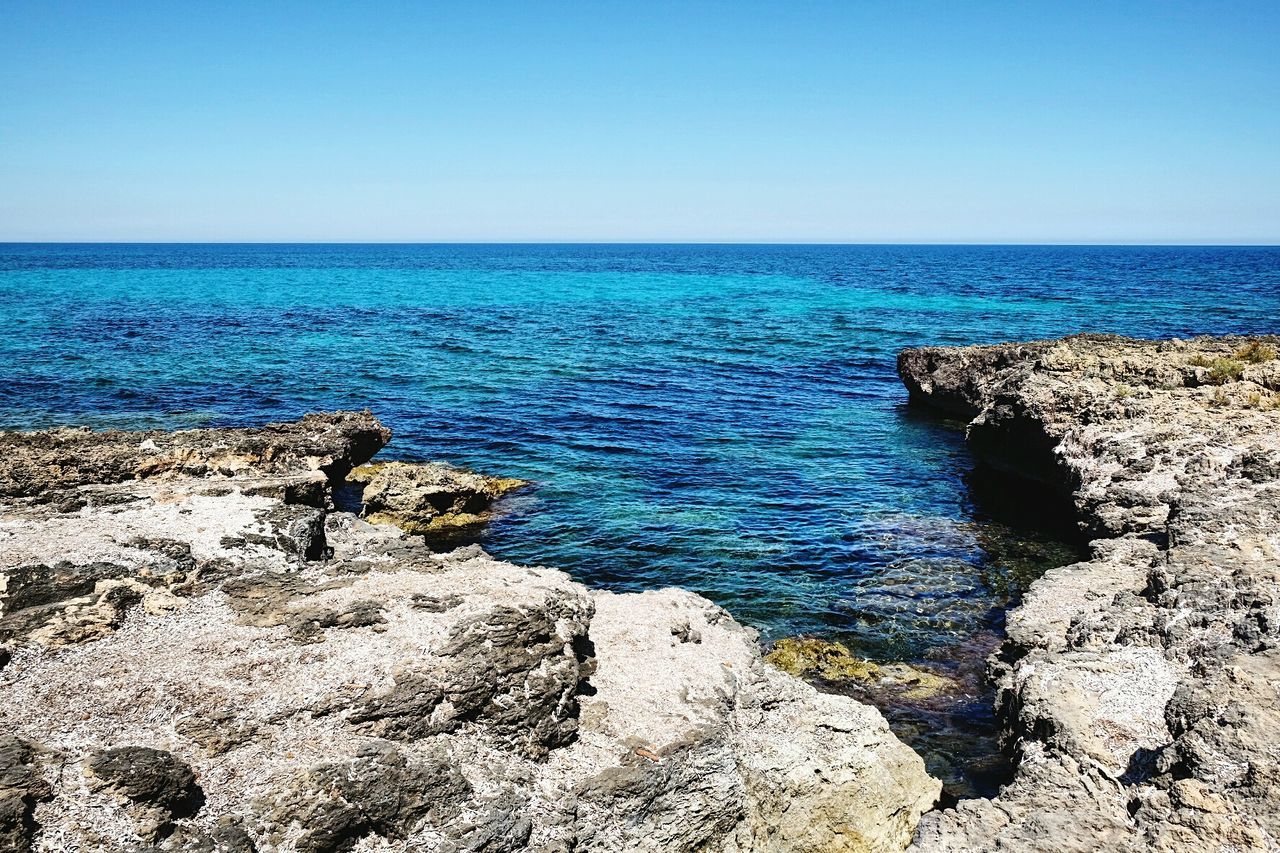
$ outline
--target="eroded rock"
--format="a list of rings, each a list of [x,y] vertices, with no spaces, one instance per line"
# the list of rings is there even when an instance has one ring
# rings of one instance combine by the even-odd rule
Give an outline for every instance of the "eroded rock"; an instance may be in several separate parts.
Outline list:
[[[4,732],[0,737],[0,850],[28,853],[32,848],[32,841],[37,829],[34,814],[37,803],[52,799],[52,789],[41,773],[35,759],[33,745],[10,734]]]
[[[365,746],[350,760],[323,763],[301,773],[280,792],[259,805],[270,839],[277,844],[292,834],[292,847],[300,853],[335,853],[349,849],[367,835],[374,834],[390,840],[404,840],[423,821],[439,823],[458,814],[472,788],[445,754],[410,757],[392,745],[375,743]],[[287,832],[292,828],[299,830],[300,835]]]
[[[558,571],[502,564],[474,546],[437,554],[400,529],[326,507],[332,483],[386,433],[366,416],[332,416],[260,431],[5,437],[29,461],[9,468],[17,497],[0,498],[0,621],[10,659],[0,670],[0,730],[43,745],[58,759],[37,767],[32,752],[19,755],[21,786],[0,766],[0,826],[34,850],[92,849],[114,853],[380,850],[489,851],[782,851],[806,849],[900,850],[939,791],[918,757],[894,738],[877,711],[845,698],[825,695],[762,662],[756,635],[702,598],[678,591],[632,595],[591,592]],[[480,515],[454,496],[444,514]],[[406,490],[437,488],[412,473]],[[482,478],[474,493],[501,492]]]
[[[528,484],[521,480],[487,476],[437,463],[382,462],[362,466],[351,472],[348,480],[362,487],[363,514],[371,523],[394,524],[409,533],[433,536],[446,536],[475,529],[487,521],[492,503],[502,496]]]
[[[998,682],[1000,709],[1019,762],[1014,780],[993,800],[970,800],[924,819],[916,839],[919,850],[1127,851],[1270,850],[1280,848],[1276,801],[1280,753],[1265,741],[1279,737],[1274,656],[1280,640],[1280,428],[1278,338],[1211,338],[1158,342],[1086,335],[1051,341],[983,347],[909,349],[899,358],[899,370],[914,399],[969,416],[968,443],[985,462],[1071,496],[1082,531],[1093,538],[1091,560],[1047,572],[1008,616],[1008,640],[990,663]]]
[[[482,720],[493,733],[532,757],[543,757],[548,749],[570,743],[577,730],[577,692],[595,664],[585,650],[587,629],[593,609],[588,599],[581,595],[562,594],[546,597],[537,608],[497,606],[451,626],[438,652],[441,663],[429,668],[404,667],[394,674],[394,683],[360,702],[348,715],[348,719],[378,736],[409,740],[453,730],[468,722]]]
[[[390,438],[390,432],[367,411],[308,415],[297,421],[250,429],[202,429],[171,432],[94,432],[83,428],[24,433],[0,433],[0,496],[77,502],[69,492],[79,486],[117,483],[166,475],[199,477],[253,472],[258,475],[302,474],[315,470],[337,479],[373,456]],[[289,497],[300,497],[308,492],[305,488]]]

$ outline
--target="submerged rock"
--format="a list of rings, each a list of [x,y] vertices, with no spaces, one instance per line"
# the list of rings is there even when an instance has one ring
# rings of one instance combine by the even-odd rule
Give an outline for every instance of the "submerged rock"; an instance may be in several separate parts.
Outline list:
[[[76,434],[42,483],[38,466],[23,467],[21,495],[0,501],[0,622],[11,658],[0,674],[0,800],[0,838],[12,849],[230,853],[362,850],[515,851],[684,851],[901,850],[940,790],[917,756],[894,737],[877,710],[847,698],[827,695],[762,662],[756,635],[703,598],[676,590],[626,595],[590,591],[559,571],[502,564],[474,546],[437,554],[400,529],[327,508],[331,485],[386,436],[370,416],[331,416],[267,430],[176,434]],[[396,465],[373,474],[384,506],[407,512],[479,515],[474,496],[497,495],[509,485]],[[138,468],[151,442],[167,462],[143,476]],[[39,455],[40,438],[6,436],[6,446]],[[32,741],[57,760],[37,761]],[[76,445],[92,456],[102,462],[76,461]]]
[[[1209,338],[1159,342],[1087,335],[1051,341],[985,347],[908,349],[899,358],[899,372],[915,399],[970,416],[968,443],[988,464],[1070,496],[1081,530],[1091,537],[1092,559],[1045,573],[1008,617],[1008,639],[991,661],[999,689],[999,709],[1018,762],[1015,778],[992,800],[974,799],[925,817],[915,841],[919,850],[1130,851],[1273,850],[1280,846],[1280,693],[1276,651],[1280,644],[1280,383],[1280,338]]]
[[[853,679],[865,682],[876,678],[880,668],[874,663],[857,657],[843,644],[816,638],[794,637],[778,640],[765,657],[766,661],[797,677],[809,677],[831,680]]]
[[[855,656],[847,646],[838,642],[805,637],[779,639],[765,656],[766,661],[794,676],[824,682],[838,682],[853,681],[870,688],[899,693],[907,700],[927,699],[954,689],[957,685],[950,679],[926,669],[899,662],[875,663]]]

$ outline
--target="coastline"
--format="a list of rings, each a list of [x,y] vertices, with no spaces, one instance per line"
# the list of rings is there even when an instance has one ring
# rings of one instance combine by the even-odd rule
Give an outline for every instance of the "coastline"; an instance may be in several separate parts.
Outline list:
[[[968,443],[985,462],[1071,497],[1080,528],[1091,538],[1092,559],[1047,572],[1008,615],[1006,641],[989,663],[1009,746],[1018,765],[1013,780],[992,800],[968,800],[923,818],[913,850],[1116,850],[1271,850],[1280,838],[1280,756],[1274,747],[1280,716],[1277,600],[1280,587],[1280,339],[1273,337],[1144,341],[1095,334],[1050,341],[978,347],[908,349],[899,358],[899,371],[914,400],[969,417]]]
[[[1280,578],[1280,338],[1207,338],[1163,342],[1088,335],[1022,344],[903,351],[898,370],[913,400],[969,419],[968,444],[985,463],[1067,498],[1090,541],[1090,559],[1046,573],[1008,614],[1006,640],[988,664],[1016,774],[998,795],[932,811],[940,787],[872,707],[815,689],[763,662],[755,633],[703,598],[674,589],[628,595],[589,590],[558,571],[503,564],[473,547],[435,554],[388,519],[420,531],[481,522],[489,502],[516,483],[421,466],[386,467],[360,513],[333,509],[333,495],[391,436],[369,413],[335,413],[260,429],[133,434],[71,430],[1,435],[0,515],[0,685],[13,700],[4,709],[2,838],[21,851],[77,844],[124,850],[348,850],[372,843],[483,850],[903,850],[1131,850],[1270,849],[1276,845],[1280,759],[1271,745],[1280,729],[1277,588]]]
[[[822,692],[762,662],[757,635],[704,598],[675,589],[633,594],[591,591],[559,571],[502,564],[473,546],[437,554],[400,528],[332,508],[332,493],[391,436],[369,413],[337,413],[254,429],[133,434],[70,430],[2,435],[0,564],[5,570],[0,631],[7,649],[0,672],[3,779],[0,837],[15,850],[336,851],[353,849],[524,850],[900,850],[941,788],[873,708]],[[491,483],[455,476],[442,503],[438,472],[416,476],[403,470],[394,489],[372,477],[363,492],[370,519],[401,511],[418,526],[427,508],[462,507],[468,525]]]

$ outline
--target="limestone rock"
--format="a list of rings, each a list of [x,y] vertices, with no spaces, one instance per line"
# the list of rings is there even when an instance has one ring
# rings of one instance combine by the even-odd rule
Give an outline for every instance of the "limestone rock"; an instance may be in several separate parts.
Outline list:
[[[282,791],[260,805],[269,837],[273,843],[281,843],[290,827],[298,830],[292,846],[300,853],[336,853],[350,848],[366,835],[375,834],[393,840],[402,840],[424,821],[439,822],[458,813],[471,787],[445,755],[433,756],[432,760],[412,759],[390,745],[369,744],[349,760],[323,763],[303,772]]]
[[[976,455],[1000,470],[1032,479],[1071,498],[1082,533],[1092,538],[1092,560],[1046,572],[1008,617],[1008,641],[990,663],[999,687],[999,707],[1019,762],[1015,777],[994,800],[971,800],[924,818],[915,845],[918,850],[1096,850],[1227,851],[1280,849],[1279,772],[1276,651],[1280,646],[1280,387],[1279,338],[1204,338],[1158,342],[1084,334],[1060,340],[984,347],[908,349],[899,357],[899,371],[913,398],[971,418],[967,438]]]
[[[111,484],[166,475],[203,476],[251,471],[259,475],[302,474],[314,470],[339,479],[351,469],[373,456],[390,438],[390,432],[367,411],[308,415],[297,421],[250,429],[190,430],[175,432],[95,432],[85,429],[66,429],[27,433],[0,433],[0,496],[57,499],[60,492],[90,484]]]
[[[904,847],[919,816],[934,805],[942,785],[925,774],[921,758],[894,738],[877,710],[842,697],[827,695],[761,661],[754,635],[737,625],[725,611],[690,593],[673,589],[629,595],[598,593],[591,635],[598,654],[598,669],[591,681],[597,693],[583,699],[581,739],[576,749],[597,771],[580,782],[577,799],[580,824],[591,833],[580,841],[586,850],[721,850],[725,851],[894,850]],[[702,642],[684,642],[673,628],[698,632]],[[642,804],[655,801],[663,807],[654,810]]]
[[[255,431],[5,436],[28,462],[10,466],[11,496],[0,496],[0,624],[10,659],[0,671],[0,730],[24,740],[0,741],[0,834],[18,850],[92,849],[115,853],[234,853],[312,851],[682,851],[901,850],[940,788],[872,707],[824,694],[762,662],[757,636],[703,598],[675,590],[634,595],[592,592],[556,570],[506,565],[473,546],[440,553],[400,529],[329,508],[328,497],[348,467],[386,437],[370,417],[338,415]],[[484,478],[439,487],[455,496],[433,505],[434,481],[397,465],[386,475],[386,494],[428,495],[416,511],[474,512],[470,499],[502,491]],[[29,742],[39,742],[57,761],[38,762]]]
[[[347,480],[362,486],[363,515],[372,523],[393,524],[412,534],[441,535],[473,529],[486,521],[492,504],[496,499],[527,484],[522,480],[485,476],[438,463],[382,462],[362,466],[351,473]]]

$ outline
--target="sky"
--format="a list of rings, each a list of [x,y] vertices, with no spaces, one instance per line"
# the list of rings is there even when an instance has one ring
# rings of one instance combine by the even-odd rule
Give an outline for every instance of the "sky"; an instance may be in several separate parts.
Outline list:
[[[0,1],[0,241],[420,241],[1280,243],[1280,2],[1264,2],[871,2],[609,2],[261,3]]]

